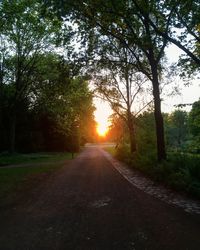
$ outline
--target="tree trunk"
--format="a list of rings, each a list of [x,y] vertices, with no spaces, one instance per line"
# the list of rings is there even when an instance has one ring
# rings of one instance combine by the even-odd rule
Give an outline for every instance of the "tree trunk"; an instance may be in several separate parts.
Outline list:
[[[16,112],[14,111],[11,118],[10,123],[10,147],[9,149],[10,153],[14,153],[15,151],[15,147],[16,131]]]
[[[128,120],[127,118],[128,122],[129,135],[130,143],[130,149],[131,153],[137,152],[136,151],[136,143],[135,134],[135,130],[133,120],[132,115],[129,109],[128,110]]]
[[[165,159],[166,159],[165,141],[164,134],[164,128],[163,117],[161,111],[161,104],[159,87],[158,74],[157,64],[156,63],[152,57],[150,61],[152,73],[153,94],[154,98],[154,113],[156,129],[157,149],[157,158],[159,162]]]
[[[3,123],[3,109],[2,111],[3,105],[3,62],[0,62],[0,152],[3,147],[4,149],[4,145],[5,141],[3,137],[4,133],[5,133]],[[4,60],[4,57],[3,58]]]
[[[154,112],[156,128],[157,144],[157,157],[158,161],[162,161],[162,160],[166,159],[165,141],[164,134],[164,128],[163,119],[161,111],[161,102],[160,100],[158,90],[159,92],[159,88],[155,88],[154,91]]]
[[[127,103],[126,101],[127,107],[127,123],[129,131],[130,147],[130,149],[131,153],[132,153],[136,152],[136,148],[135,131],[134,126],[133,119],[131,111],[131,93],[129,77],[129,72],[128,65],[126,65],[126,72],[125,76],[126,82],[126,87]]]
[[[19,102],[19,98],[20,94],[18,93],[20,93],[22,89],[21,74],[22,71],[21,71],[20,54],[20,49],[18,49],[18,59],[16,72],[17,72],[16,76],[15,89],[15,93],[13,102],[11,106],[11,110],[10,127],[10,146],[9,150],[11,154],[15,153],[16,148],[16,126],[17,114],[17,110]]]
[[[130,147],[131,153],[137,152],[136,151],[136,145],[135,134],[135,130],[133,125],[134,124],[130,125],[129,130],[130,143]]]

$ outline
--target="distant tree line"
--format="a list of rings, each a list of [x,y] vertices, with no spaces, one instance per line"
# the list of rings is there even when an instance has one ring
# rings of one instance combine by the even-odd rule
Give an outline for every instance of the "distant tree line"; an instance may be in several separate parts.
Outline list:
[[[182,109],[177,109],[170,113],[163,113],[165,128],[165,133],[166,147],[168,152],[180,153],[184,153],[199,154],[200,152],[200,100],[193,103],[192,108],[190,112],[183,111]],[[151,110],[144,112],[137,117],[135,122],[136,126],[136,142],[138,154],[145,156],[146,153],[150,154],[155,155],[156,143],[155,127],[155,123],[153,113]],[[122,148],[129,144],[129,138],[128,131],[126,127],[127,126],[123,119],[116,114],[111,115],[111,123],[109,131],[108,136],[110,140],[116,142],[117,147]]]

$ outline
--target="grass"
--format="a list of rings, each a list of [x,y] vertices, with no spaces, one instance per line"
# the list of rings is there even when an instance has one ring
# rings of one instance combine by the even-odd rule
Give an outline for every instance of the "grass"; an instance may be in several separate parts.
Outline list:
[[[114,146],[112,147],[103,147],[103,149],[109,153],[114,157],[116,156],[116,150]]]
[[[156,163],[156,156],[155,152],[148,152],[141,154],[136,154],[132,156],[127,152],[127,148],[126,146],[121,149],[115,150],[115,148],[105,148],[103,149],[112,154],[115,157],[124,162],[129,166],[135,168],[139,170],[143,173],[147,175],[155,181],[156,181],[171,187],[179,191],[183,191],[195,197],[200,198],[200,155],[195,154],[181,153],[168,153],[168,160],[164,161],[161,163]]]
[[[71,158],[71,153],[44,153],[40,154],[36,154],[18,155],[20,154],[10,156],[6,155],[0,156],[0,162],[4,164],[22,164],[17,167],[0,167],[0,202],[1,206],[9,205],[14,202],[25,193],[34,186],[39,184],[43,180],[49,176],[57,170],[63,166],[63,161]],[[23,166],[24,163],[28,163],[28,166]]]
[[[37,163],[50,161],[54,161],[67,159],[71,159],[72,155],[71,153],[49,153],[43,152],[45,153],[39,153],[21,154],[15,154],[1,153],[0,156],[0,166],[7,165],[19,164],[28,163]]]

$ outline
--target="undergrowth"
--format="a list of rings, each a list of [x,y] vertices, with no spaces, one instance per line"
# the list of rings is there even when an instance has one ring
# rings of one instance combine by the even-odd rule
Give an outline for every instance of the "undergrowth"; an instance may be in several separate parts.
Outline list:
[[[139,170],[143,173],[149,176],[154,180],[161,183],[171,187],[179,191],[183,191],[193,196],[200,198],[200,155],[177,152],[178,153],[168,153],[168,159],[159,163],[157,162],[156,157],[156,151],[152,150],[133,154],[130,153],[128,145],[123,145],[116,149],[113,155],[120,160],[124,162],[129,166]]]

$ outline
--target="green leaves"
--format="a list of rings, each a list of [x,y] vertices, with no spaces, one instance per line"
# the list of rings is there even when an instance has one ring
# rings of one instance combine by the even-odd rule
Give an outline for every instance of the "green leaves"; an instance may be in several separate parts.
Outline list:
[[[88,88],[88,83],[82,77],[74,76],[71,71],[72,67],[67,61],[60,57],[55,54],[50,53],[42,56],[38,64],[35,73],[35,87],[34,92],[36,100],[34,104],[34,109],[39,113],[43,112],[48,114],[57,124],[60,132],[68,136],[74,133],[74,129],[76,126],[79,134],[80,132],[80,136],[86,136],[86,126],[90,127],[90,123],[93,123],[94,117],[93,118],[94,107],[92,103],[92,94]]]
[[[189,118],[189,122],[192,134],[195,136],[199,137],[200,139],[200,100],[198,101],[193,103],[191,112],[190,113]]]

